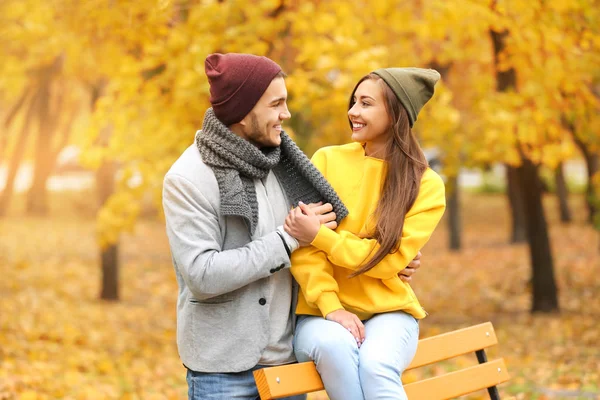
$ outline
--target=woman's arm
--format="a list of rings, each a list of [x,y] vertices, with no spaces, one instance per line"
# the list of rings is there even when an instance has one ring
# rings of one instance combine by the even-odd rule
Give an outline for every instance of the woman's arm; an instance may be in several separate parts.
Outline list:
[[[333,269],[331,264],[324,253],[313,246],[298,249],[292,256],[292,263],[291,272],[298,283],[301,289],[305,299],[309,305],[318,307],[323,317],[329,320],[334,321],[345,327],[355,338],[359,347],[365,339],[365,334],[364,325],[356,315],[345,310],[338,297],[339,289],[338,285],[333,275]]]
[[[291,272],[298,283],[301,289],[305,299],[310,305],[318,307],[324,317],[331,312],[343,308],[338,297],[339,287],[333,275],[333,268],[323,252],[311,246],[298,249],[292,256],[292,261]]]
[[[385,280],[396,277],[417,254],[420,249],[426,244],[442,216],[445,208],[445,193],[443,181],[435,172],[429,170],[422,181],[418,196],[413,206],[407,214],[404,224],[400,246],[396,252],[388,255],[373,268],[364,274],[374,278]],[[350,232],[341,230],[335,231],[320,226],[311,243],[314,247],[326,253],[329,261],[334,264],[352,270],[358,270],[376,251],[379,245],[375,239],[368,239],[362,238]],[[302,224],[308,216],[296,216],[291,227],[286,219],[285,229],[294,236],[300,235],[296,230],[307,231],[309,235],[314,233],[314,224]]]

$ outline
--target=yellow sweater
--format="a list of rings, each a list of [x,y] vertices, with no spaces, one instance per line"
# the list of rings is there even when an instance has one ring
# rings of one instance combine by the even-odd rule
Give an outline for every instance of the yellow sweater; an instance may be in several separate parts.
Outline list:
[[[432,169],[427,169],[422,178],[418,197],[406,216],[400,246],[396,252],[388,255],[372,269],[354,278],[347,277],[374,254],[379,245],[375,239],[364,239],[364,235],[373,230],[374,222],[371,216],[376,208],[386,167],[386,161],[366,156],[360,143],[322,148],[314,154],[312,161],[329,181],[349,210],[349,214],[334,231],[322,226],[311,245],[299,249],[292,254],[291,271],[301,288],[296,313],[323,316],[338,309],[346,309],[364,320],[378,313],[403,310],[418,319],[424,318],[426,313],[419,303],[410,285],[402,281],[398,275],[427,242],[443,214],[445,207],[445,192],[443,180]]]

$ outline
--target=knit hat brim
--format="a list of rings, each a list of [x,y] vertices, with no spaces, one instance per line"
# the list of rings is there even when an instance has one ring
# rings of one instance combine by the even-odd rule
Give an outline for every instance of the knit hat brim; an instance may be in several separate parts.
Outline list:
[[[414,68],[383,68],[372,72],[381,77],[393,91],[398,99],[406,110],[410,121],[410,126],[413,126],[421,109],[431,98],[434,92],[434,86],[440,78],[440,74],[436,70],[430,69]]]

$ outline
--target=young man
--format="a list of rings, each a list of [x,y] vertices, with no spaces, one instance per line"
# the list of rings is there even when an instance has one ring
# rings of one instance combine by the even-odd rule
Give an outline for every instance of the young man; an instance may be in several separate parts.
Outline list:
[[[334,190],[282,129],[282,122],[290,118],[284,74],[276,63],[265,57],[233,53],[209,55],[204,64],[209,83],[211,108],[205,114],[202,130],[197,132],[195,143],[185,150],[166,175],[164,182],[163,200],[167,229],[179,290],[177,309],[177,340],[180,357],[186,368],[190,399],[256,399],[258,395],[252,372],[258,368],[295,362],[292,344],[297,287],[289,271],[291,253],[302,244],[286,233],[282,226],[290,208],[301,201],[312,206],[323,224],[333,229],[348,213]],[[417,259],[403,272],[407,281],[420,263]]]

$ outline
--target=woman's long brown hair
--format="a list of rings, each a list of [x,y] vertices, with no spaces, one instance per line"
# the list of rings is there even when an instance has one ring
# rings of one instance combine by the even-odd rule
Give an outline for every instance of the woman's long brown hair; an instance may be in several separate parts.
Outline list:
[[[386,101],[385,105],[390,119],[390,131],[385,149],[384,159],[387,163],[387,171],[382,185],[381,194],[374,215],[376,222],[376,227],[370,237],[376,239],[380,246],[372,257],[350,276],[353,277],[361,274],[373,268],[386,256],[397,251],[400,245],[405,217],[407,213],[413,205],[418,195],[421,179],[428,166],[427,161],[414,134],[411,129],[408,114],[394,93],[381,77],[372,73],[362,78],[355,87],[351,95],[349,103],[349,110],[355,104],[354,96],[359,84],[368,79],[373,79],[379,83]]]

